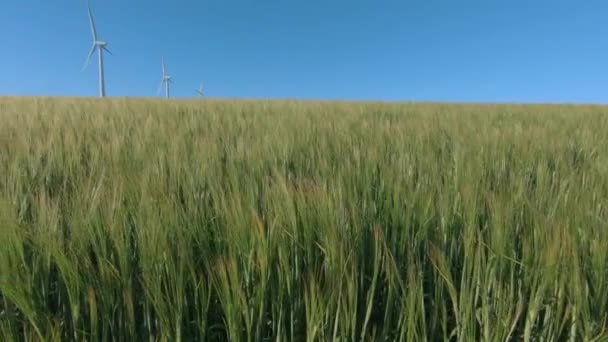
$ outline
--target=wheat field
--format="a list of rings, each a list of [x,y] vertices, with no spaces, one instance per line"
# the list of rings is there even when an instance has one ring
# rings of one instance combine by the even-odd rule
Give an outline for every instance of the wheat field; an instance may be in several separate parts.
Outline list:
[[[0,341],[395,341],[608,341],[608,107],[576,106],[352,103],[270,101],[0,98]]]

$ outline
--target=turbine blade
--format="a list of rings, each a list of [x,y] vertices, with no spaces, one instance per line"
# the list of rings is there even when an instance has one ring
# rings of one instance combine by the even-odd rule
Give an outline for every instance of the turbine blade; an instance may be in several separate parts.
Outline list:
[[[162,71],[162,75],[165,76],[165,67],[164,60],[164,56],[161,56]]]
[[[87,0],[88,15],[89,17],[91,31],[92,33],[93,41],[97,41],[97,35],[96,31],[93,17],[91,11],[90,4],[90,0]]]
[[[103,50],[104,50],[110,54],[110,55],[114,55],[113,54],[106,46],[103,46]]]
[[[157,95],[159,95],[162,89],[164,82],[164,80],[161,80],[161,82],[157,91]]]
[[[82,70],[86,69],[90,61],[90,59],[94,53],[96,47],[94,43],[85,61],[85,63],[82,68]]]

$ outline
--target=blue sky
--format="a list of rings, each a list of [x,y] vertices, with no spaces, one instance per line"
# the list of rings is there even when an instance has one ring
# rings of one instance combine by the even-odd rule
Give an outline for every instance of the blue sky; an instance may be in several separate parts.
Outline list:
[[[353,0],[197,0],[91,0],[99,36],[108,42],[113,55],[105,58],[108,96],[155,96],[160,80],[160,59],[163,54],[175,82],[171,92],[177,97],[191,97],[202,81],[209,97],[237,98],[279,98],[407,101],[608,103],[608,1],[514,0],[419,0],[415,1]],[[0,95],[93,96],[97,95],[97,74],[94,62],[83,73],[81,69],[91,44],[85,0],[2,0],[0,7]]]

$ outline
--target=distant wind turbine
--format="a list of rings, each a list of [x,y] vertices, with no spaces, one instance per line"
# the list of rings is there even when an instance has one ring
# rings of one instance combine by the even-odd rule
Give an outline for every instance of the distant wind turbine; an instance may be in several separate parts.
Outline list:
[[[196,91],[199,96],[199,97],[203,97],[204,95],[203,90],[203,86],[201,82],[199,89],[196,90]]]
[[[98,55],[99,81],[99,96],[104,98],[105,94],[104,66],[103,63],[103,51],[105,51],[111,54],[111,53],[107,47],[107,42],[98,39],[98,38],[90,6],[90,1],[87,1],[88,13],[91,31],[93,40],[93,44],[83,67],[83,70],[88,66],[90,59],[97,49]]]
[[[165,85],[165,94],[166,98],[169,98],[170,96],[169,83],[173,83],[172,78],[172,76],[168,75],[165,68],[164,57],[161,58],[162,68],[162,76],[160,85],[158,89],[157,94],[159,94],[162,88],[163,84]]]

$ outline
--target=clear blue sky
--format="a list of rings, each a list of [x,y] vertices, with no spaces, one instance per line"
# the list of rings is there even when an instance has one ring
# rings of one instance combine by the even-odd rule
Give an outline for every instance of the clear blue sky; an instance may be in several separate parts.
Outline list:
[[[351,0],[91,0],[99,36],[108,42],[113,55],[105,58],[108,96],[155,96],[160,80],[160,57],[165,54],[168,69],[175,81],[172,92],[177,97],[191,97],[202,80],[209,97],[331,99],[409,101],[538,102],[608,103],[608,1],[563,0],[419,0],[415,1]],[[0,95],[96,96],[97,92],[97,70],[94,62],[82,73],[81,68],[91,44],[85,0],[2,0],[0,6]]]

